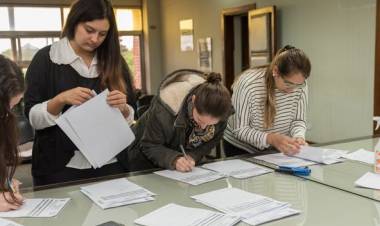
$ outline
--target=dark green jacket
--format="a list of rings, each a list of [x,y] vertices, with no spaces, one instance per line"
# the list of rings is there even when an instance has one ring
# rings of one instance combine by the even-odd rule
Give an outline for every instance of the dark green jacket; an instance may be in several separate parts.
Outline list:
[[[136,137],[135,141],[124,151],[118,155],[118,159],[128,171],[133,171],[161,167],[159,168],[174,169],[174,160],[178,157],[183,155],[179,148],[181,144],[186,148],[186,130],[190,125],[187,114],[187,99],[197,87],[197,86],[205,81],[202,73],[190,70],[181,70],[171,74],[161,83],[158,95],[153,100],[150,107],[132,128]],[[186,150],[187,154],[191,155],[197,163],[215,147],[221,141],[227,121],[220,121],[215,127],[215,136],[209,141],[202,144],[196,148]]]

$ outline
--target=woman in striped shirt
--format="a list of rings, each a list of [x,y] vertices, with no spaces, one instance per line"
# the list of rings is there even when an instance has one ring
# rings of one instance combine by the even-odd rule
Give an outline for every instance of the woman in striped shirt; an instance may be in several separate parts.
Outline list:
[[[305,140],[306,124],[306,113],[308,94],[306,80],[310,76],[311,66],[310,61],[303,51],[291,46],[286,46],[279,50],[271,63],[268,67],[255,68],[249,69],[243,72],[233,86],[232,102],[236,112],[229,119],[227,127],[224,136],[224,148],[226,156],[231,156],[239,154],[250,153],[259,154],[274,148],[288,155],[293,155],[299,152],[300,146],[306,144]]]

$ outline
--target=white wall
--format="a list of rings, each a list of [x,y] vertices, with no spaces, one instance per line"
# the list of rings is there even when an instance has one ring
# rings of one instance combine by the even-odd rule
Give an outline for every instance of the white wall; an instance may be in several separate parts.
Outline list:
[[[304,50],[309,56],[312,62],[312,74],[309,80],[310,90],[309,103],[309,120],[311,127],[308,133],[308,139],[318,142],[323,142],[372,134],[373,91],[374,71],[375,23],[375,10],[376,0],[266,0],[256,0],[257,6],[262,7],[275,4],[278,10],[278,45],[292,44]],[[178,68],[198,68],[197,52],[180,52],[179,29],[179,20],[192,18],[194,23],[194,45],[198,38],[211,37],[213,45],[213,69],[217,72],[222,72],[222,48],[221,15],[222,9],[253,3],[255,1],[238,0],[161,0],[160,8],[162,29],[161,37],[162,43],[162,73],[166,74]]]

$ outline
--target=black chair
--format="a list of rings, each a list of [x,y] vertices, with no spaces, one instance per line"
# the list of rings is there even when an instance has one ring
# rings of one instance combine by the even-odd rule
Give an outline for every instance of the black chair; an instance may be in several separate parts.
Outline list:
[[[137,118],[140,118],[148,108],[149,108],[152,101],[154,97],[154,95],[148,95],[146,94],[139,97],[136,103],[137,109],[137,113],[136,111]]]
[[[18,124],[17,124],[19,131],[19,143],[20,145],[25,143],[33,141],[34,137],[34,131],[26,117],[22,115],[19,115],[17,121],[18,119]]]

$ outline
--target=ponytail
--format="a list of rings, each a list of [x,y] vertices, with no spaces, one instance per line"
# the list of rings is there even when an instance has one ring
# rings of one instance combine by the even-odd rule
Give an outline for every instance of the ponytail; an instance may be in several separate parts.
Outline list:
[[[198,112],[202,115],[208,115],[222,120],[226,120],[229,116],[232,108],[231,97],[230,93],[226,87],[222,83],[222,79],[220,74],[212,72],[206,75],[206,81],[197,87],[194,93],[195,97],[194,105]]]

